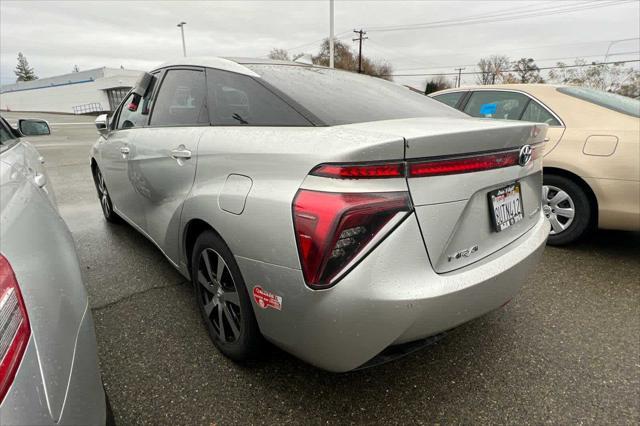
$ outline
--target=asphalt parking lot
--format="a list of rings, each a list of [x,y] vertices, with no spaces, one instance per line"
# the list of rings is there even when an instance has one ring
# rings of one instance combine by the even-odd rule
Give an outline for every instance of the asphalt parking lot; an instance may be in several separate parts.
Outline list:
[[[640,424],[640,234],[600,231],[581,244],[564,248],[548,247],[536,273],[529,277],[523,291],[507,306],[452,331],[436,345],[384,366],[346,374],[333,374],[317,370],[272,347],[263,359],[240,367],[221,356],[211,344],[197,312],[190,285],[169,264],[155,246],[127,225],[112,225],[104,222],[89,170],[89,148],[97,137],[92,118],[44,114],[27,114],[48,119],[52,123],[53,135],[32,140],[45,158],[60,209],[76,240],[95,320],[103,377],[118,424],[230,424],[293,423],[297,424],[354,423],[468,423]],[[10,121],[25,114],[5,113]]]

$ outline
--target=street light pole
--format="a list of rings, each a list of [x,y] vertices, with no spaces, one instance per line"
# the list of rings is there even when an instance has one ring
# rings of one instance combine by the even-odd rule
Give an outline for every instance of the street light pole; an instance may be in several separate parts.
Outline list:
[[[604,58],[603,62],[607,62],[608,56],[609,58],[609,53],[611,49],[612,46],[618,43],[626,41],[637,40],[636,38],[628,38],[626,39],[622,39],[612,40],[609,44],[606,52]]]
[[[330,0],[330,26],[329,49],[329,67],[334,69],[334,0]]]
[[[186,48],[184,32],[184,25],[187,23],[183,21],[178,24],[177,23],[177,27],[180,27],[181,31],[182,41],[183,52],[183,56],[186,57],[187,56],[186,52]]]

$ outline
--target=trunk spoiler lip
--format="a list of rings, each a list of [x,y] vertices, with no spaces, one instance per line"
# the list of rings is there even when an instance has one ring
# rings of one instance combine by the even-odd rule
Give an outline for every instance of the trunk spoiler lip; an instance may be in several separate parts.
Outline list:
[[[538,158],[542,153],[542,148],[547,140],[541,140],[534,143],[521,145],[521,146],[480,151],[467,152],[463,153],[405,159],[396,159],[375,161],[355,162],[328,162],[317,165],[309,172],[309,175],[327,178],[346,180],[371,179],[408,178],[416,178],[422,176],[412,176],[410,172],[411,165],[450,161],[462,161],[475,158],[489,157],[499,155],[507,155],[520,152],[527,145],[531,147],[532,151],[532,159]],[[328,165],[337,170],[342,169],[373,168],[377,167],[385,168],[391,165],[395,166],[401,164],[403,166],[400,175],[350,176],[343,176],[339,172],[333,173],[326,173],[325,171]],[[499,165],[484,170],[486,170],[518,165],[518,163],[513,164]],[[483,170],[471,170],[470,172],[479,171]],[[451,174],[462,174],[459,172]]]

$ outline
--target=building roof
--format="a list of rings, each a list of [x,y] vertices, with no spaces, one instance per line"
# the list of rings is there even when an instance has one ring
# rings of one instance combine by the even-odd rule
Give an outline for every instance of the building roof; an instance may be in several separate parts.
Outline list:
[[[44,78],[28,81],[22,81],[6,85],[0,86],[0,93],[6,93],[24,90],[28,90],[89,82],[108,77],[120,76],[125,78],[130,77],[137,77],[141,71],[133,70],[126,70],[119,68],[112,68],[102,67],[93,69]]]

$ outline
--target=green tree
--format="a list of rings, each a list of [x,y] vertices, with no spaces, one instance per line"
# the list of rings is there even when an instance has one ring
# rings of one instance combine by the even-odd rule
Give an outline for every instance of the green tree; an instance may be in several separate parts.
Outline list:
[[[442,90],[447,89],[452,87],[449,81],[442,75],[438,75],[431,79],[427,80],[424,94],[426,95]]]
[[[544,83],[543,79],[540,75],[540,71],[533,58],[522,58],[517,61],[513,63],[513,68],[516,75],[517,81],[520,83]]]
[[[17,77],[17,81],[29,81],[39,79],[35,73],[33,68],[29,66],[29,64],[26,58],[21,51],[20,53],[19,51],[17,59],[18,63],[14,72]]]

